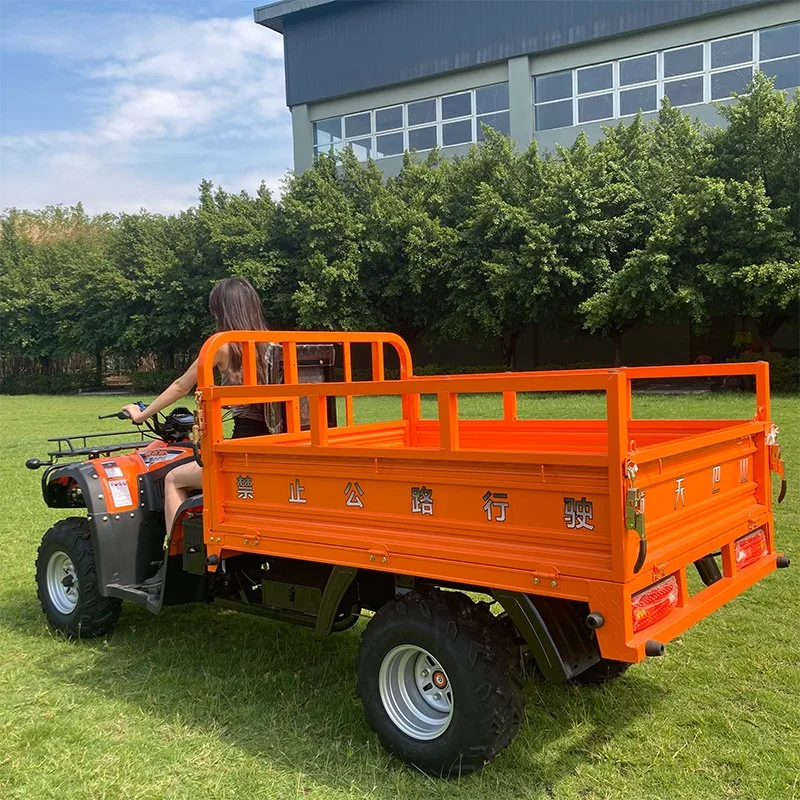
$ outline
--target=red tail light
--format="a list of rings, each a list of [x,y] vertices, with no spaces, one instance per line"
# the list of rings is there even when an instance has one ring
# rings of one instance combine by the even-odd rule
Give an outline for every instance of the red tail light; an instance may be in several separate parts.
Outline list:
[[[759,529],[749,534],[740,538],[735,541],[735,555],[737,568],[741,569],[755,562],[769,553],[766,532],[764,529]]]
[[[665,617],[676,607],[678,600],[678,585],[675,577],[670,577],[657,583],[638,593],[632,597],[632,607],[633,629],[634,633],[652,625]]]

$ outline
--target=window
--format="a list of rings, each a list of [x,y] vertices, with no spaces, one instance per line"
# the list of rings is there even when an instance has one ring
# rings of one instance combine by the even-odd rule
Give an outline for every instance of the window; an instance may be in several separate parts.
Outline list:
[[[470,115],[472,112],[472,97],[470,92],[466,92],[460,94],[443,97],[441,101],[442,113],[442,119],[451,119]]]
[[[313,124],[313,143],[317,152],[326,152],[336,143],[341,142],[342,136],[341,130],[342,124],[341,116],[318,121]]]
[[[765,29],[759,31],[759,67],[767,75],[774,78],[776,89],[786,89],[800,86],[800,22],[787,25]]]
[[[479,115],[492,112],[503,111],[509,109],[509,92],[507,83],[502,83],[479,88],[475,90],[476,112]]]
[[[568,127],[573,125],[573,104],[571,99],[569,100],[543,104],[537,104],[535,108],[535,126],[537,130],[546,130],[564,127]]]
[[[571,71],[564,71],[535,77],[535,93],[536,101],[540,103],[568,98],[572,96],[573,91]]]
[[[702,76],[675,80],[664,83],[664,94],[673,106],[683,106],[695,104],[703,102],[704,93],[703,80]]]
[[[380,135],[376,137],[376,157],[383,157],[396,155],[400,155],[404,152],[403,135],[401,131],[395,133]]]
[[[502,83],[475,89],[475,101],[477,120],[476,127],[477,141],[483,141],[485,137],[484,132],[484,126],[490,127],[505,135],[510,135],[509,97],[508,83]]]
[[[345,138],[357,137],[371,134],[371,115],[369,111],[344,118],[344,126]]]
[[[581,123],[590,121],[608,119],[613,117],[613,95],[610,93],[578,99],[578,119]]]
[[[761,70],[767,75],[775,79],[775,87],[778,89],[786,89],[800,86],[800,55],[788,58],[772,60],[768,62],[761,64]]]
[[[403,127],[403,106],[399,105],[390,108],[380,109],[375,112],[375,127],[377,132],[392,130]]]
[[[657,111],[657,86],[654,84],[647,86],[639,87],[620,91],[620,116],[635,115],[640,110],[644,112]]]
[[[711,42],[711,70],[723,67],[752,62],[753,58],[753,33]]]
[[[712,100],[722,100],[730,97],[732,92],[742,93],[752,78],[753,74],[752,65],[747,67],[713,73],[711,77],[711,96]]]
[[[407,105],[408,121],[408,125],[412,126],[436,121],[436,99],[430,99],[415,102]]]
[[[760,35],[759,58],[761,62],[787,56],[800,54],[800,22],[787,25],[761,30]]]
[[[657,75],[657,55],[654,53],[646,55],[623,60],[619,62],[620,78],[620,85],[625,86],[656,81]]]
[[[745,93],[756,68],[773,77],[777,89],[800,87],[800,23],[792,23],[655,52],[637,55],[614,62],[583,66],[569,70],[535,76],[533,81],[535,130],[542,131],[633,115],[639,112],[656,112],[662,97],[668,98],[672,105],[681,107],[727,100],[732,92]]]
[[[485,141],[484,126],[487,126],[507,136],[510,135],[510,124],[509,111],[483,115],[477,118],[477,141]]]
[[[664,52],[663,56],[664,68],[664,79],[693,73],[702,72],[704,67],[704,49],[702,44],[698,44]]]
[[[409,140],[408,149],[412,151],[422,151],[432,149],[437,146],[437,127],[434,125],[409,130],[408,136]]]
[[[490,127],[506,135],[510,132],[509,95],[508,83],[503,82],[436,98],[430,98],[313,122],[314,153],[333,152],[349,146],[360,160],[377,159],[401,155],[405,150],[424,151],[438,147],[468,144],[485,139],[484,126]]]
[[[360,139],[348,142],[347,147],[351,148],[358,159],[365,161],[370,157],[371,151],[371,138],[367,138],[363,139]]]
[[[577,70],[578,94],[584,94],[612,88],[613,84],[613,70],[611,63]]]
[[[442,127],[442,145],[445,146],[468,143],[472,141],[472,120],[470,119],[444,124]]]
[[[543,130],[573,126],[573,72],[570,70],[537,76],[534,80],[535,118],[535,126],[537,130]]]

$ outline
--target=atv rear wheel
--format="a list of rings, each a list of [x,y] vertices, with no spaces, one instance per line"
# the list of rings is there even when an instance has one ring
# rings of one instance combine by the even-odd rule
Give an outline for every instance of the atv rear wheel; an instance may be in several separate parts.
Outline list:
[[[521,721],[524,702],[520,669],[520,653],[510,626],[459,592],[430,591],[423,594],[415,592],[396,598],[377,612],[366,628],[358,655],[358,687],[367,721],[386,749],[430,774],[446,777],[477,771],[492,760],[516,735]]]
[[[36,562],[37,595],[49,624],[69,637],[89,638],[102,635],[112,630],[120,614],[122,600],[115,598],[105,597],[99,593],[94,553],[91,544],[88,519],[82,518],[69,518],[58,522],[46,532],[40,545]]]

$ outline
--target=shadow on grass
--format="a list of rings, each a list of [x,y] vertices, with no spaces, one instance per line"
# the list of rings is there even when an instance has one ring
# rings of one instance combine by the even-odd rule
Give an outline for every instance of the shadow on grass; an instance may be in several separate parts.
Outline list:
[[[322,640],[310,630],[207,606],[176,607],[155,618],[142,609],[125,605],[116,633],[104,640],[57,641],[54,646],[85,649],[85,663],[75,670],[75,650],[64,663],[50,658],[43,667],[57,681],[84,687],[131,706],[132,713],[180,723],[278,767],[290,770],[329,788],[378,792],[378,796],[393,797],[391,773],[408,769],[385,754],[364,721],[355,686],[355,660],[363,623],[348,631]],[[529,680],[526,718],[516,742],[486,772],[459,781],[465,793],[487,788],[497,780],[516,797],[549,790],[582,766],[604,759],[608,745],[638,718],[651,712],[663,695],[663,689],[635,671],[602,688],[552,685]],[[9,595],[0,623],[18,635],[42,636],[43,619],[32,614],[31,595],[21,590]],[[412,773],[409,796],[432,796],[454,784],[434,782]],[[376,772],[384,776],[385,788],[376,787]],[[501,778],[486,773],[502,770]]]

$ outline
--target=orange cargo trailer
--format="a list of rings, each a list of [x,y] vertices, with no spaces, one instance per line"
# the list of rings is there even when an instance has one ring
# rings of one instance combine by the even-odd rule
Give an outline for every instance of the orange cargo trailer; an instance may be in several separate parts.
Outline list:
[[[237,592],[214,590],[216,602],[312,626],[323,635],[350,626],[364,609],[376,612],[367,626],[360,650],[358,683],[367,718],[387,749],[437,775],[478,769],[511,740],[522,717],[521,652],[551,681],[597,681],[612,678],[632,663],[663,653],[665,644],[789,559],[776,552],[770,472],[784,473],[770,412],[767,363],[424,377],[414,377],[409,349],[400,337],[386,333],[227,332],[210,337],[201,351],[197,403],[204,468],[202,509],[191,503],[173,534],[171,552],[202,555],[213,586],[236,584]],[[756,406],[751,420],[637,420],[631,415],[631,387],[634,380],[753,375]],[[600,420],[519,419],[516,406],[520,394],[544,392],[604,392],[607,416]],[[270,402],[284,410],[284,432],[235,441],[223,437],[223,412],[226,406]],[[300,383],[296,346],[311,342],[337,345],[342,358],[341,381]],[[216,349],[231,341],[243,344],[243,385],[216,386],[212,367]],[[284,383],[257,385],[255,344],[268,341],[282,344]],[[460,419],[458,395],[501,395],[503,414],[492,420]],[[354,398],[397,397],[397,419],[357,424]],[[353,347],[370,347],[371,380],[353,381]],[[422,419],[420,397],[435,395],[439,419]],[[384,348],[393,349],[400,379],[385,378]],[[691,591],[687,572],[697,569],[702,590]],[[337,398],[344,418],[336,425],[330,398]],[[474,602],[467,593],[476,593],[488,602]]]

